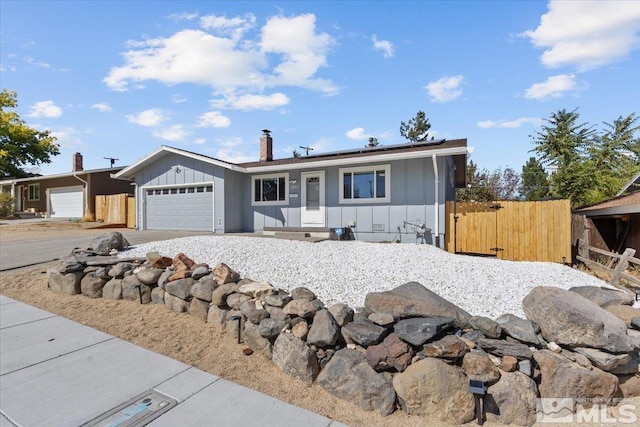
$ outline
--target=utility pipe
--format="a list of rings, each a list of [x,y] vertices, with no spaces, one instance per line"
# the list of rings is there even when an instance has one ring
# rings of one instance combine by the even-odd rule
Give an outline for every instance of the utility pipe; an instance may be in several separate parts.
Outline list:
[[[77,179],[85,184],[84,195],[84,205],[85,203],[84,210],[84,215],[86,215],[89,209],[89,182],[84,180],[78,176],[76,171],[73,171],[73,176]]]
[[[434,171],[434,175],[435,179],[434,184],[435,200],[434,205],[435,213],[434,211],[435,224],[434,228],[435,240],[435,246],[439,247],[439,201],[439,177],[437,161],[437,156],[433,153],[432,158]]]

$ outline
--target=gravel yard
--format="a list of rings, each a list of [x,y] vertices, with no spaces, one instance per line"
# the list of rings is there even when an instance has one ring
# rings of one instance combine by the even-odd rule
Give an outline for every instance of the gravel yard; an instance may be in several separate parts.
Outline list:
[[[212,267],[222,261],[245,277],[258,281],[268,281],[273,285],[288,291],[300,286],[308,287],[328,306],[337,302],[345,303],[354,308],[363,307],[366,293],[388,290],[410,281],[416,281],[472,314],[495,318],[507,312],[524,317],[520,301],[536,286],[555,286],[567,289],[574,286],[607,286],[604,281],[567,266],[551,263],[505,261],[489,258],[454,255],[429,245],[370,243],[358,241],[327,241],[315,243],[265,238],[230,236],[196,236],[143,244],[122,252],[120,257],[145,256],[147,252],[158,251],[162,255],[172,257],[181,251],[198,263],[207,263]]]

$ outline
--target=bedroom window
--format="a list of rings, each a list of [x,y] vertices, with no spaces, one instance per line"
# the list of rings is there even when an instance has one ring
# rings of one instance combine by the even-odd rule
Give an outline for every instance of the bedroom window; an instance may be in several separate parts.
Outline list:
[[[28,187],[28,196],[27,200],[30,201],[38,201],[40,198],[40,189],[39,184],[30,184]]]
[[[386,203],[390,202],[390,165],[381,165],[379,166],[369,166],[340,169],[340,203]]]
[[[284,205],[288,204],[288,189],[289,182],[287,173],[284,174],[256,176],[252,177],[252,205],[256,206],[261,205]]]

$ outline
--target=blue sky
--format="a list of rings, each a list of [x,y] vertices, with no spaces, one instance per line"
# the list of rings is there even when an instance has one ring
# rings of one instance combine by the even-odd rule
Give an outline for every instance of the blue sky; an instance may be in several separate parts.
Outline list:
[[[272,130],[275,158],[288,157],[301,146],[312,146],[316,153],[362,147],[372,135],[384,146],[406,142],[399,134],[400,122],[409,120],[421,109],[432,122],[430,135],[446,139],[466,138],[475,149],[471,159],[488,170],[510,166],[520,171],[533,147],[530,136],[553,111],[578,108],[583,121],[599,125],[640,110],[640,1],[511,1],[387,1],[279,1],[194,2],[186,1],[1,1],[0,6],[0,87],[18,91],[19,113],[30,126],[53,131],[62,153],[41,169],[43,174],[70,172],[73,152],[83,153],[85,169],[110,167],[105,157],[119,158],[115,165],[130,165],[164,144],[235,162],[258,160],[261,129]]]

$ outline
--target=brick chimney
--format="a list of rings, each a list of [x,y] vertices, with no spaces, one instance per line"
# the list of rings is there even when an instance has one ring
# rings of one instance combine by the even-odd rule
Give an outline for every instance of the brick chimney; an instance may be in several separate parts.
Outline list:
[[[76,152],[73,156],[72,172],[76,172],[83,171],[83,158],[81,154],[82,153]]]
[[[267,162],[273,160],[272,149],[272,143],[273,141],[270,135],[270,131],[266,129],[261,130],[263,133],[260,139],[260,162]]]

